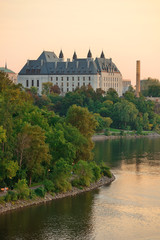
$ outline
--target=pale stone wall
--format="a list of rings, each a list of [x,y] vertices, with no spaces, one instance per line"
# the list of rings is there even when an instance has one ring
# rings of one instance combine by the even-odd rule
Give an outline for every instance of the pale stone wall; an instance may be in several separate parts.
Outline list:
[[[38,88],[38,91],[40,95],[42,91],[42,83],[51,82],[54,84],[52,85],[58,85],[61,90],[64,94],[70,91],[73,91],[78,87],[86,86],[90,84],[95,91],[98,88],[100,88],[106,92],[109,88],[114,88],[117,92],[120,97],[122,94],[122,77],[120,73],[112,73],[102,72],[102,74],[101,75],[97,74],[93,75],[19,75],[18,78],[18,83],[21,83],[26,89],[26,87],[30,88],[33,86]],[[39,88],[37,85],[37,80],[39,80]],[[28,79],[28,87],[26,83]]]

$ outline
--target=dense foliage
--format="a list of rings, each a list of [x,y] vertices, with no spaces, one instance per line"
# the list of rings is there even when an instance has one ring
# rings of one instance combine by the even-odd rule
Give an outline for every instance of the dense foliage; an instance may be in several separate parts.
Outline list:
[[[32,198],[36,195],[40,197],[44,196],[45,192],[64,192],[72,188],[71,179],[75,173],[73,167],[79,162],[86,163],[93,160],[92,150],[94,146],[91,138],[98,124],[93,114],[89,112],[87,108],[83,108],[76,105],[71,106],[67,109],[65,117],[60,116],[53,111],[53,105],[46,95],[39,97],[35,88],[33,88],[29,91],[23,89],[21,85],[15,85],[9,80],[5,74],[0,72],[0,159],[0,188],[7,186],[10,189],[14,188],[14,191],[9,191],[6,197],[6,201],[14,200],[24,198]],[[52,94],[52,97],[58,97],[54,94],[59,90],[45,83],[43,90],[45,94]],[[28,188],[33,182],[44,186],[32,191]],[[89,182],[95,181],[98,177],[92,178]],[[95,173],[95,166],[93,169]]]
[[[76,89],[74,92],[69,92],[63,97],[57,94],[50,94],[39,96],[34,96],[34,101],[36,105],[42,108],[42,101],[43,103],[43,108],[52,109],[56,113],[64,117],[68,116],[68,112],[69,108],[75,104],[78,110],[77,106],[84,108],[84,107],[94,114],[94,116],[98,123],[96,127],[96,131],[100,131],[111,127],[123,129],[139,130],[140,127],[143,130],[151,130],[159,128],[159,116],[155,112],[155,103],[147,99],[141,94],[139,98],[136,97],[134,90],[131,86],[129,89],[122,97],[118,97],[117,93],[114,89],[110,88],[106,93],[100,89],[94,91],[91,86],[84,86]],[[80,121],[76,122],[75,116],[71,124],[76,124],[78,125]],[[80,124],[78,128],[82,128]],[[149,89],[154,87],[150,86]],[[43,101],[45,97],[45,102]],[[158,85],[157,90],[158,92]]]
[[[106,134],[110,126],[121,129],[133,129],[139,131],[143,130],[159,129],[160,123],[160,116],[154,112],[154,103],[146,100],[143,96],[136,98],[132,89],[125,93],[123,97],[119,98],[117,92],[113,89],[109,89],[107,93],[98,88],[95,92],[90,86],[80,88],[68,93],[63,97],[59,95],[59,89],[52,85],[47,83],[43,85],[43,96],[38,96],[36,87],[26,91],[21,85],[15,85],[9,80],[5,74],[0,72],[0,172],[0,187],[5,187],[14,188],[14,192],[9,192],[6,196],[7,201],[14,199],[27,198],[33,198],[37,195],[43,197],[46,191],[51,192],[64,192],[71,189],[72,185],[77,186],[89,186],[91,182],[96,181],[103,175],[111,176],[109,169],[104,166],[98,167],[93,161],[93,155],[92,150],[94,146],[91,138],[95,130],[98,131],[106,130]],[[44,185],[35,191],[29,189],[28,185],[39,182]]]

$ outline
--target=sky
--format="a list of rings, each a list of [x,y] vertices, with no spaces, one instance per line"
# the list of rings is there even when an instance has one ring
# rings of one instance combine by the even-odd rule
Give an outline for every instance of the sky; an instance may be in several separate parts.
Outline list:
[[[42,51],[54,51],[57,56],[62,48],[65,59],[72,58],[74,50],[79,58],[86,57],[90,47],[93,58],[99,57],[103,49],[106,58],[112,58],[112,60],[117,66],[121,72],[124,79],[131,79],[133,86],[136,81],[136,60],[141,60],[141,79],[151,77],[160,79],[160,0],[44,0],[0,0],[0,67],[4,66],[6,60],[8,68],[18,73],[24,65],[28,59],[32,60],[38,58]]]

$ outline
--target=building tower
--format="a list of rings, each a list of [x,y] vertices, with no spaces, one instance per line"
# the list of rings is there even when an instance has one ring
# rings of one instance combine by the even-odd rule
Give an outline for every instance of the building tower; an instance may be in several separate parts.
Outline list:
[[[61,50],[59,54],[59,58],[60,62],[63,62],[64,60],[64,56],[62,50]]]
[[[140,89],[140,60],[137,60],[136,63],[136,96],[139,97]]]

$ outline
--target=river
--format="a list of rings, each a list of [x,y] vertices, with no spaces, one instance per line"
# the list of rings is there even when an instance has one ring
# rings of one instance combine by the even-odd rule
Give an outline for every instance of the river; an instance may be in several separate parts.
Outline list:
[[[71,239],[80,240],[151,240],[160,239],[160,138],[142,138],[136,139],[132,138],[130,139],[116,139],[96,142],[94,151],[95,153],[95,160],[98,162],[104,161],[111,167],[113,172],[116,176],[116,180],[111,185],[102,187],[91,192],[84,193],[78,196],[62,199],[48,203],[44,205],[34,206],[2,215],[0,217],[0,239],[5,240],[67,240]]]

